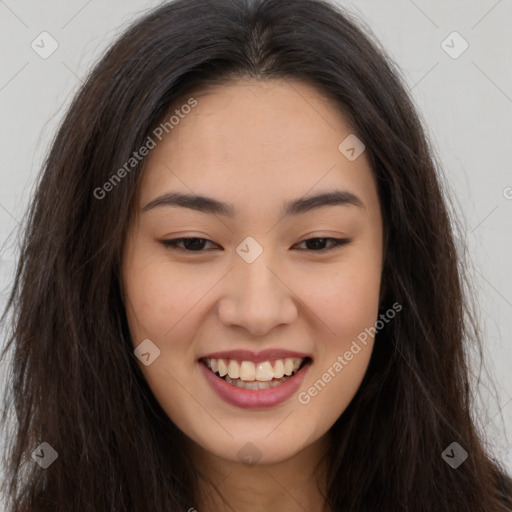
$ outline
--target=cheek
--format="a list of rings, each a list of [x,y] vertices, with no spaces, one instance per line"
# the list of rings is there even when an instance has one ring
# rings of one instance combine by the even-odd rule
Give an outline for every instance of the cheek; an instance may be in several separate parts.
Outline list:
[[[182,392],[178,383],[185,383],[196,370],[195,344],[191,342],[202,321],[201,313],[209,291],[213,288],[219,277],[206,265],[181,264],[168,261],[165,256],[145,253],[142,246],[125,268],[126,309],[133,347],[137,346],[145,339],[151,340],[158,348],[160,352],[158,358],[148,366],[139,365],[155,396],[173,418],[181,417],[182,411],[186,409],[187,394]]]
[[[319,264],[315,271],[304,272],[301,279],[297,281],[297,290],[307,306],[312,310],[325,326],[326,332],[332,334],[326,338],[337,344],[343,343],[357,336],[361,330],[374,324],[377,318],[380,287],[380,269],[378,265],[362,258],[355,257],[335,265],[326,265],[324,270]]]
[[[195,360],[192,353],[194,347],[190,344],[190,334],[197,320],[194,314],[194,307],[211,286],[212,277],[200,272],[184,272],[181,266],[164,261],[161,255],[156,256],[145,251],[141,245],[123,269],[126,297],[126,311],[134,348],[145,339],[151,340],[158,348],[160,352],[157,358],[148,366],[138,364],[152,392],[167,414],[179,425],[183,423],[184,411],[188,411],[187,400],[191,398],[183,389],[188,386],[188,380],[195,368]]]
[[[127,307],[130,325],[143,332],[144,337],[152,335],[162,339],[194,306],[206,293],[211,286],[209,283],[213,278],[200,270],[184,272],[181,266],[164,261],[160,258],[140,258],[134,260],[126,269],[126,292],[129,300]]]
[[[315,427],[318,429],[335,422],[351,402],[361,383],[368,366],[373,346],[373,331],[378,315],[381,271],[379,261],[364,254],[354,255],[327,270],[303,274],[309,276],[303,280],[303,296],[307,298],[307,305],[312,309],[319,320],[317,326],[324,326],[321,331],[316,331],[319,341],[317,345],[318,353],[317,365],[304,384],[298,397],[299,404],[312,414],[323,418]]]

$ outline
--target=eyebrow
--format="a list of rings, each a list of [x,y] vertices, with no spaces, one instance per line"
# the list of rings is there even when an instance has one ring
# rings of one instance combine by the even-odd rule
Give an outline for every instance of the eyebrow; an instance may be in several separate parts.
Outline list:
[[[141,209],[145,212],[154,208],[164,206],[189,208],[204,213],[233,217],[237,214],[237,210],[233,205],[205,196],[174,192],[170,192],[157,197],[151,201]],[[282,216],[297,215],[329,206],[356,206],[362,208],[366,208],[360,198],[351,192],[344,190],[335,190],[322,193],[309,197],[296,199],[285,203],[282,209]]]

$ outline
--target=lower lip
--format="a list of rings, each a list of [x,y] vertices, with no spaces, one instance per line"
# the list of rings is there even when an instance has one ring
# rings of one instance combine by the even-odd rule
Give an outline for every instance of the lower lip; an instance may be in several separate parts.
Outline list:
[[[215,374],[202,362],[198,362],[204,375],[214,390],[223,400],[232,405],[242,408],[267,408],[275,406],[283,402],[293,394],[300,386],[305,375],[312,363],[309,360],[298,372],[281,384],[271,388],[260,390],[253,390],[240,388],[227,382]]]

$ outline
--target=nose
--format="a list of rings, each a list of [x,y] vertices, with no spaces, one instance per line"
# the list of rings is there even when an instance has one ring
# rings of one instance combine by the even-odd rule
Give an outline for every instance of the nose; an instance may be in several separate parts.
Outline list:
[[[286,279],[265,256],[266,250],[254,262],[248,263],[240,258],[235,262],[234,267],[227,277],[228,281],[226,291],[220,301],[218,308],[218,315],[221,322],[228,327],[238,327],[246,330],[254,336],[263,336],[277,326],[292,323],[297,317],[296,297]]]

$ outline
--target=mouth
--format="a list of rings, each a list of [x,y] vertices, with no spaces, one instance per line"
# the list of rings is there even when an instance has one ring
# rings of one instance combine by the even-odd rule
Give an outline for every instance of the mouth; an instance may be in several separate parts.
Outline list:
[[[289,357],[271,360],[256,362],[252,361],[220,358],[201,358],[199,361],[207,367],[214,374],[229,384],[243,389],[254,390],[264,390],[278,386],[290,379],[306,365],[312,363],[311,357],[307,356],[305,357]]]
[[[285,401],[295,393],[301,385],[307,372],[313,361],[310,356],[303,357],[288,357],[280,359],[255,360],[257,361],[234,359],[205,357],[198,359],[198,364],[207,384],[224,401],[231,405],[244,409],[271,408]]]

